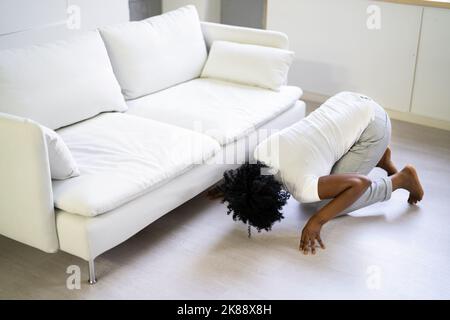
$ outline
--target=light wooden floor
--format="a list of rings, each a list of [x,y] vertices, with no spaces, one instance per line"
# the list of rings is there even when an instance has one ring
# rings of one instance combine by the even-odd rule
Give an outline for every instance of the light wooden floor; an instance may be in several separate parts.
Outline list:
[[[417,166],[425,188],[425,198],[419,206],[413,207],[406,204],[407,192],[396,191],[390,201],[355,212],[358,217],[343,217],[329,223],[323,230],[323,236],[327,249],[314,256],[304,256],[297,251],[299,231],[312,211],[291,200],[284,210],[286,218],[269,233],[256,234],[249,240],[245,226],[232,221],[224,206],[218,202],[211,202],[201,195],[160,219],[126,242],[97,258],[99,282],[94,286],[86,285],[87,267],[83,261],[65,253],[47,254],[0,236],[0,298],[111,299],[147,298],[168,299],[236,299],[371,298],[450,298],[450,133],[434,129],[393,121],[393,157],[398,166],[411,163]],[[80,290],[67,290],[66,285],[66,267],[73,264],[80,265],[84,281]]]

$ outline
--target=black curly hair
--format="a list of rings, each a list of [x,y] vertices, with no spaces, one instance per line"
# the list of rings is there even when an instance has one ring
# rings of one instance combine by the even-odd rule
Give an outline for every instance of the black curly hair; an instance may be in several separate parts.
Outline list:
[[[248,225],[250,234],[251,227],[255,227],[259,233],[262,230],[270,231],[275,222],[284,218],[282,212],[280,211],[290,197],[289,193],[282,188],[282,184],[275,179],[273,175],[261,174],[261,170],[268,167],[260,162],[254,164],[246,163],[236,169],[224,172],[224,180],[218,187],[223,196],[222,202],[227,204],[228,214],[232,214],[233,220],[239,220]]]

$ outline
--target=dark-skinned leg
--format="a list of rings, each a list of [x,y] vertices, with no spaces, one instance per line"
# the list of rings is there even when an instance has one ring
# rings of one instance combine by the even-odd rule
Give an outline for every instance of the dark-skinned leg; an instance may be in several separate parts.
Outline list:
[[[307,254],[311,250],[312,254],[316,254],[316,241],[324,249],[323,243],[320,237],[320,232],[322,225],[337,216],[344,210],[353,204],[367,189],[372,182],[365,176],[356,174],[337,174],[335,175],[324,176],[319,178],[318,186],[319,196],[322,200],[327,199],[333,199],[324,206],[309,219],[302,232],[300,244],[300,250]]]
[[[393,190],[402,189],[409,191],[409,195],[408,202],[410,204],[417,204],[417,202],[421,201],[424,195],[424,191],[419,179],[416,169],[411,165],[406,165],[401,171],[391,176],[392,186],[393,186]]]
[[[398,172],[397,168],[396,167],[391,158],[391,150],[388,146],[387,148],[381,159],[377,164],[376,167],[378,167],[385,170],[386,171],[388,176],[390,176]]]
[[[339,174],[326,176],[319,178],[318,186],[319,196],[322,200],[328,199],[332,199],[320,209],[309,219],[302,232],[300,246],[300,250],[307,254],[310,250],[313,255],[316,251],[316,240],[320,247],[325,248],[320,236],[320,232],[323,225],[332,219],[349,211],[369,205],[373,202],[380,201],[377,197],[370,198],[370,194],[374,191],[368,189],[373,187],[377,182],[369,180],[365,175],[351,174]],[[423,198],[424,192],[419,180],[416,170],[413,166],[407,165],[404,169],[388,178],[389,186],[393,189],[389,192],[399,189],[406,189],[410,194],[408,201],[411,204],[415,204]]]

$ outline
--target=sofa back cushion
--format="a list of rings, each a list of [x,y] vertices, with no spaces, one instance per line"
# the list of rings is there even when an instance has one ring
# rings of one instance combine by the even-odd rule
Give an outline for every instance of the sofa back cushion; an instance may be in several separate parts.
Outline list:
[[[133,22],[101,28],[100,32],[107,48],[115,73],[126,99],[134,99],[198,77],[204,65],[207,55],[206,47],[201,29],[198,15],[194,6],[190,5],[161,15],[137,22]]]
[[[249,85],[256,86],[277,91],[286,83],[289,69],[294,57],[294,52],[286,50],[256,45],[245,44],[223,41],[215,41],[212,45],[208,59],[200,77],[219,79]]]
[[[34,120],[43,125],[52,129],[56,129],[94,116],[101,112],[108,111],[125,111],[127,108],[111,66],[105,47],[98,32],[90,32],[64,41],[20,49],[12,49],[0,51],[0,111]]]

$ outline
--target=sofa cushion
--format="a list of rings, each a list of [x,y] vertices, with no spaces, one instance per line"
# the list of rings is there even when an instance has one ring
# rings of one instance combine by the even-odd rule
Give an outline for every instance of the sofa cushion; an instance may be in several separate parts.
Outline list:
[[[68,125],[94,116],[103,111],[123,111],[127,108],[111,66],[105,47],[98,32],[90,32],[74,37],[69,40],[20,49],[12,49],[0,51],[0,111],[34,120],[43,125],[53,129]]]
[[[141,98],[127,102],[129,109],[127,113],[179,126],[188,129],[203,132],[216,140],[222,145],[229,143],[251,132],[264,123],[272,119],[293,105],[300,97],[302,93],[301,89],[293,86],[281,86],[280,92],[213,79],[202,78],[193,80]]]
[[[51,175],[52,179],[62,180],[77,176],[79,175],[79,170],[77,165],[70,151],[60,136],[54,131],[46,127],[41,125],[41,126],[46,142],[49,162]]]
[[[190,5],[161,15],[137,22],[133,22],[101,28],[100,32],[105,43],[116,75],[121,86],[124,96],[128,99],[132,99],[152,93],[194,78],[199,77],[207,56],[206,47],[203,37],[197,12],[194,6]]]
[[[276,48],[222,41],[215,41],[212,46],[205,66],[202,72],[201,77],[220,79],[245,84],[257,86],[278,91],[287,81],[287,77],[289,69],[295,54],[291,51]]]
[[[80,172],[80,176],[61,181],[53,181],[53,193],[55,206],[67,212],[88,216],[95,216],[116,208],[125,203],[161,185],[194,166],[202,163],[214,155],[220,148],[219,144],[209,137],[198,133],[155,121],[119,113],[106,113],[58,131],[72,153],[78,165]]]

